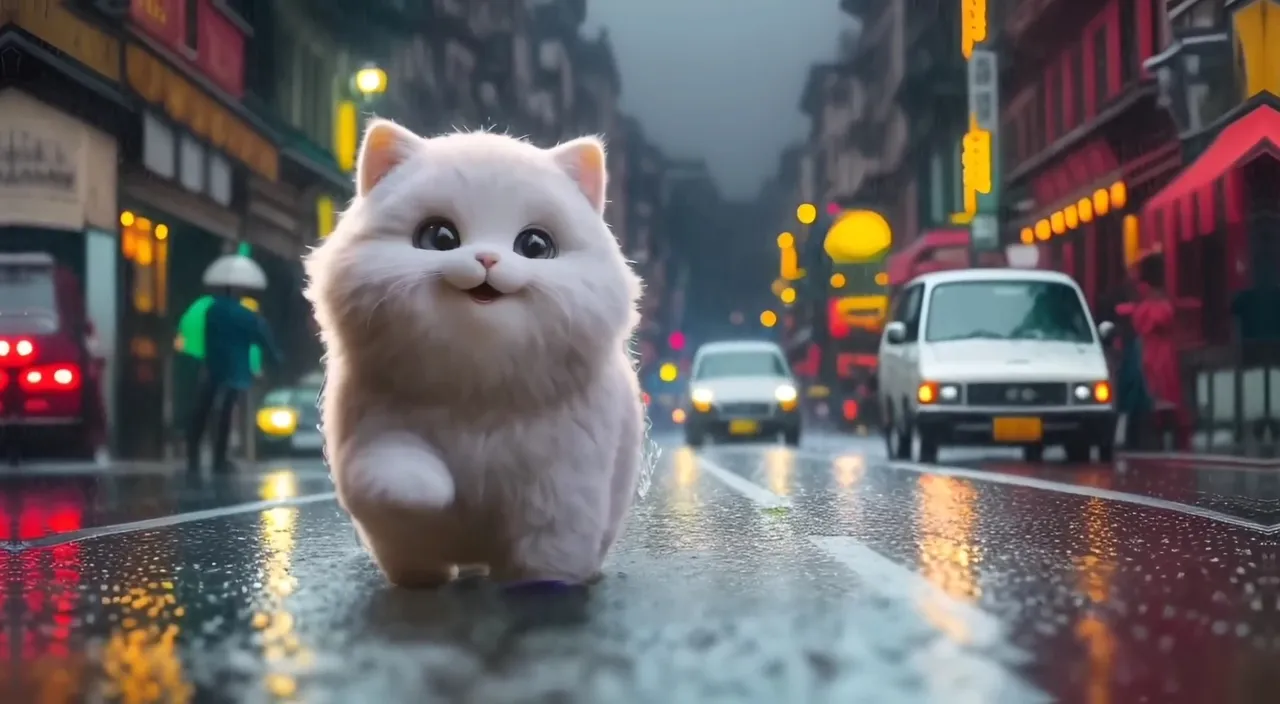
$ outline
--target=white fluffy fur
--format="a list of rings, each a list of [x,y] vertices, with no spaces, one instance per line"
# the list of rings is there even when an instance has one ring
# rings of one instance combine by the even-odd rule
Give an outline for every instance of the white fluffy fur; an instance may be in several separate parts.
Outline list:
[[[602,218],[605,178],[604,148],[596,138],[583,138],[546,151],[514,138],[488,133],[459,133],[426,140],[384,120],[370,127],[359,160],[356,199],[333,234],[307,257],[308,290],[327,348],[323,427],[337,493],[378,565],[394,584],[425,587],[447,581],[459,565],[486,564],[495,580],[554,579],[580,583],[596,578],[630,508],[640,470],[644,429],[640,390],[626,346],[636,323],[640,284]],[[410,244],[418,224],[434,216],[456,222],[463,246],[451,251],[425,251]],[[516,234],[532,224],[551,232],[560,253],[553,259],[525,259],[512,250]],[[478,304],[463,292],[487,280],[505,295],[494,303]],[[488,274],[476,255],[498,258]]]

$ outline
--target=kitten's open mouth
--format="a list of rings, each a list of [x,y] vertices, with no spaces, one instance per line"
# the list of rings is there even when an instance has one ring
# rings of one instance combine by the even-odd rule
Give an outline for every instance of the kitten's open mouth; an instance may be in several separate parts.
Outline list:
[[[473,300],[479,303],[491,303],[504,295],[488,283],[484,283],[467,291]]]

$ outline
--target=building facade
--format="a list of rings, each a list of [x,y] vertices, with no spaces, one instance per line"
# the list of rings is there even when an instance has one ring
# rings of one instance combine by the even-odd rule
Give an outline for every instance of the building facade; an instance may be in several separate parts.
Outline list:
[[[1123,283],[1127,266],[1136,256],[1137,211],[1172,178],[1181,162],[1176,128],[1166,112],[1159,107],[1156,77],[1143,63],[1160,53],[1169,39],[1163,0],[1092,0],[1085,2],[1040,1],[1014,4],[1003,18],[1005,66],[1002,89],[1002,156],[1009,209],[1003,233],[1004,242],[1034,244],[1040,249],[1040,264],[1075,276],[1093,303],[1112,297]]]

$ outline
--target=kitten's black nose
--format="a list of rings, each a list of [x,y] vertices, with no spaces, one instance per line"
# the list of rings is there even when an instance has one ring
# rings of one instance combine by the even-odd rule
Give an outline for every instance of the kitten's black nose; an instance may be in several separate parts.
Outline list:
[[[476,254],[475,256],[477,261],[479,261],[486,270],[491,269],[498,261],[498,256],[491,254]]]

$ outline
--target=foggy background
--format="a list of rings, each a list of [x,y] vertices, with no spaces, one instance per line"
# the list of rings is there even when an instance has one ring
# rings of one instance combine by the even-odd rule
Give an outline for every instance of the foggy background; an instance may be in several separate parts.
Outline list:
[[[735,200],[753,198],[764,180],[775,171],[780,153],[789,142],[805,137],[810,121],[799,112],[798,101],[811,64],[835,58],[837,34],[856,21],[840,11],[838,0],[589,0],[588,32],[602,26],[608,29],[615,50],[622,79],[622,107],[640,120],[645,130],[670,157],[705,158],[725,196]]]

